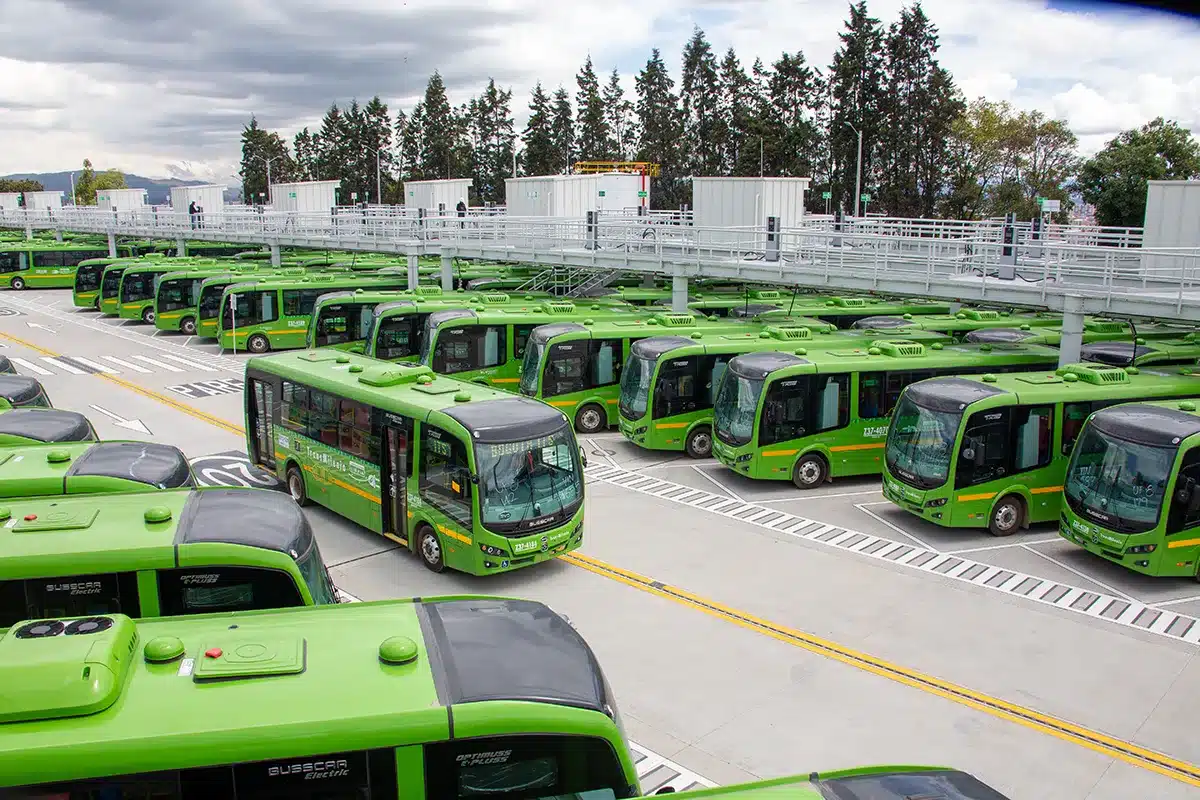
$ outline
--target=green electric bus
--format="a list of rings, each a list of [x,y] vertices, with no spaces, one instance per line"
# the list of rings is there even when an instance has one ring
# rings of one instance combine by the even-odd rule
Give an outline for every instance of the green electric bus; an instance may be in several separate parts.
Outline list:
[[[202,286],[207,279],[217,277],[249,277],[264,271],[256,262],[236,263],[216,262],[211,266],[184,267],[157,277],[157,288],[153,303],[153,318],[155,326],[158,330],[195,335],[197,331],[197,311]]]
[[[49,408],[0,408],[0,443],[0,459],[5,449],[15,446],[72,442],[97,442],[97,435],[89,420],[79,412]]]
[[[213,487],[127,494],[111,497],[22,498],[6,502],[0,513],[0,626],[7,627],[21,620],[118,613],[137,618],[332,604],[339,600],[305,514],[283,493],[260,489]]]
[[[83,261],[108,256],[108,246],[88,243],[25,242],[18,244],[0,244],[0,286],[18,290],[26,289],[73,288],[75,281],[76,267]],[[119,255],[131,255],[128,245],[118,247]]]
[[[41,383],[36,379],[19,373],[12,373],[0,374],[0,401],[9,408],[50,408],[52,405],[47,393]]]
[[[1059,360],[1058,350],[1038,345],[929,345],[902,340],[878,340],[867,347],[827,350],[808,349],[804,357],[790,352],[755,352],[731,359],[717,389],[713,412],[713,454],[718,461],[745,477],[768,480],[790,480],[800,489],[814,489],[835,478],[879,474],[892,411],[905,386],[933,376],[1052,369]]]
[[[15,368],[7,357],[0,355],[0,375],[7,374],[18,374]]]
[[[1059,535],[1093,554],[1131,570],[1149,576],[1192,577],[1200,581],[1200,421],[1195,400],[1120,404],[1091,413],[1079,434],[1065,473]]]
[[[878,765],[768,779],[755,782],[689,790],[673,795],[688,800],[706,800],[713,797],[722,800],[1009,800],[1005,796],[970,774],[953,768],[934,766]]]
[[[911,385],[901,395],[886,442],[883,495],[903,509],[939,526],[963,528],[986,528],[995,536],[1008,536],[1031,524],[1059,520],[1066,465],[1086,419],[1095,410],[1131,401],[1180,399],[1200,395],[1200,368],[1172,366],[1141,369],[1088,363],[1063,366],[1054,372],[934,378]]]
[[[102,275],[109,265],[131,258],[127,256],[105,257],[90,258],[79,263],[76,268],[73,285],[73,305],[78,308],[98,310]]]
[[[799,295],[795,299],[789,298],[783,309],[791,314],[813,317],[834,324],[840,328],[849,328],[860,320],[868,317],[937,314],[950,314],[951,308],[950,303],[915,298],[892,300],[874,297],[850,297],[811,295]]]
[[[122,319],[139,320],[146,324],[154,324],[156,319],[156,306],[159,286],[165,277],[182,269],[206,271],[211,275],[229,268],[227,263],[212,259],[189,258],[185,259],[171,259],[169,263],[133,264],[122,273],[118,295],[118,317]]]
[[[369,289],[403,289],[407,287],[407,277],[403,270],[384,269],[374,273],[337,275],[332,273],[316,273],[294,278],[266,278],[255,283],[235,283],[227,286],[221,298],[217,332],[217,340],[222,349],[246,350],[255,355],[275,350],[305,347],[313,308],[319,296],[334,291],[358,288]]]
[[[202,338],[216,338],[218,334],[219,321],[225,289],[234,284],[251,284],[277,278],[299,278],[311,274],[308,269],[298,266],[277,268],[265,268],[248,274],[240,269],[216,274],[201,281],[195,308],[196,330],[194,334]]]
[[[159,255],[122,259],[112,262],[104,267],[101,274],[100,285],[96,300],[96,308],[103,316],[116,316],[119,310],[119,299],[121,278],[126,269],[141,263],[152,263],[166,257]]]
[[[631,443],[647,449],[685,452],[693,458],[705,458],[711,454],[713,405],[722,376],[730,360],[747,353],[786,351],[802,356],[810,349],[822,350],[869,347],[878,336],[851,328],[815,332],[807,328],[768,327],[763,331],[700,337],[662,336],[646,338],[633,343],[622,376],[618,406],[620,432]],[[918,342],[928,347],[935,343],[954,344],[948,336],[915,330]]]
[[[170,445],[132,441],[80,441],[17,445],[0,448],[0,498],[111,494],[195,487],[196,483],[187,459],[179,449]]]
[[[245,390],[248,448],[252,462],[282,478],[295,500],[303,505],[310,498],[338,514],[409,548],[435,573],[449,568],[474,574],[495,574],[538,563],[579,547],[583,537],[583,455],[565,415],[539,402],[433,374],[426,366],[383,363],[362,355],[332,350],[311,350],[251,358],[247,363]]]
[[[361,798],[549,797],[628,798],[640,795],[637,771],[613,694],[593,651],[568,621],[538,601],[454,595],[134,620],[123,614],[30,618],[12,626],[0,640],[0,677],[8,688],[0,719],[0,787],[21,787],[4,797],[58,797],[219,798],[230,800]]]
[[[1080,360],[1100,363],[1113,366],[1195,365],[1200,358],[1200,338],[1193,332],[1182,338],[1147,340],[1141,339],[1139,327],[1139,341],[1108,341],[1087,343],[1081,347]]]

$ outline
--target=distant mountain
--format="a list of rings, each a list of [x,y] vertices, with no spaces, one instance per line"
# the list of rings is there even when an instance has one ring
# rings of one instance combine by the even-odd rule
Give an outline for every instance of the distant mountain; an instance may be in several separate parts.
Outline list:
[[[202,185],[210,183],[225,183],[228,187],[225,192],[226,202],[236,202],[241,196],[241,186],[237,182],[225,180],[187,180],[176,178],[149,178],[126,172],[125,176],[128,187],[147,189],[147,202],[152,205],[166,204],[172,187]],[[41,182],[47,191],[61,191],[68,197],[71,191],[71,171],[49,173],[25,173],[13,174],[0,177],[12,179],[31,179]]]

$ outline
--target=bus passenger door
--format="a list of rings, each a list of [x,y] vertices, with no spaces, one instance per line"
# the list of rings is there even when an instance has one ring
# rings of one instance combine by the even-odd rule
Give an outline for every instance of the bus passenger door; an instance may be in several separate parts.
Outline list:
[[[275,386],[262,380],[250,378],[251,390],[247,397],[254,452],[250,454],[252,462],[273,470],[276,465],[274,446],[274,423],[273,416],[276,405],[276,395]]]
[[[384,424],[384,449],[381,470],[382,533],[408,544],[409,539],[407,521],[407,480],[411,470],[410,448],[411,444],[412,422],[387,413]]]

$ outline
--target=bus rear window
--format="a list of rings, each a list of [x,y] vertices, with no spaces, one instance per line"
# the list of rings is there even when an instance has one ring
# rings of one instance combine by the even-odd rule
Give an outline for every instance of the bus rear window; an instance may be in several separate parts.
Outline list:
[[[171,616],[202,613],[295,607],[305,605],[293,578],[284,572],[263,568],[222,566],[218,567],[200,567],[158,571],[158,587],[160,602],[160,613],[164,616]]]
[[[10,626],[19,621],[28,619],[73,617],[120,613],[136,618],[140,614],[135,573],[106,573],[100,574],[66,576],[0,581],[0,626]]]

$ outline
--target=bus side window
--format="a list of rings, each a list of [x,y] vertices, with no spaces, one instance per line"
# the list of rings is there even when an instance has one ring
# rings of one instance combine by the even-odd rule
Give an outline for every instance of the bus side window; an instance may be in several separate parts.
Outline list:
[[[705,363],[701,371],[701,378],[707,377],[707,382],[701,395],[703,408],[714,408],[718,387],[732,356],[728,355],[705,356]]]
[[[589,344],[586,340],[552,344],[546,360],[545,374],[543,380],[543,396],[552,397],[588,388],[585,379],[585,358]]]
[[[506,329],[504,325],[498,326],[487,326],[483,329],[481,359],[480,367],[493,367],[501,365],[507,360],[506,340]]]
[[[167,616],[292,607],[305,605],[294,578],[284,571],[262,568],[221,566],[217,567],[196,567],[157,570],[157,582],[161,615]]]
[[[1181,461],[1170,503],[1165,533],[1169,535],[1200,526],[1200,447],[1194,447],[1185,453]]]
[[[372,431],[371,416],[371,407],[352,400],[341,399],[339,411],[339,449],[346,453],[367,461],[379,466],[379,439]]]
[[[1052,431],[1054,407],[1048,405],[1033,407],[1019,407],[1013,410],[1014,445],[1013,450],[1013,472],[1019,472],[1047,466],[1052,458]]]
[[[1010,408],[998,408],[973,413],[969,419],[962,440],[962,448],[958,454],[955,487],[960,488],[974,485],[999,478],[1008,474],[1010,443],[1009,425]]]
[[[52,618],[120,613],[136,618],[141,616],[137,587],[136,573],[126,572],[40,578],[0,582],[0,626],[10,626],[18,621],[37,618]]]
[[[295,432],[307,435],[307,429],[309,414],[309,393],[307,387],[297,385],[289,381],[284,381],[282,385],[281,414],[280,422],[285,427]]]
[[[536,325],[513,325],[514,351],[514,358],[519,360],[523,358],[527,342],[530,335]]]
[[[659,376],[654,386],[653,409],[652,418],[657,419],[665,418],[691,411],[699,407],[696,390],[697,376],[700,366],[700,357],[694,356],[689,358],[666,362],[660,367]]]
[[[456,437],[436,426],[423,424],[420,433],[419,493],[423,498],[466,528],[472,526],[471,487],[469,464],[465,447]]]
[[[332,447],[338,447],[338,435],[339,413],[337,398],[319,390],[309,389],[310,407],[306,435],[310,438]]]
[[[814,432],[821,432],[841,428],[849,425],[849,399],[850,375],[846,373],[830,375],[818,376],[815,380],[816,391],[814,398]]]
[[[1070,455],[1070,454],[1087,418],[1092,411],[1092,404],[1085,402],[1063,404],[1062,420],[1061,455]]]
[[[810,379],[807,375],[794,378],[777,380],[768,387],[763,403],[759,435],[759,445],[763,446],[808,435],[809,411],[809,391]]]
[[[591,384],[586,388],[595,388],[612,385],[619,383],[622,363],[622,340],[596,340],[591,343]]]

